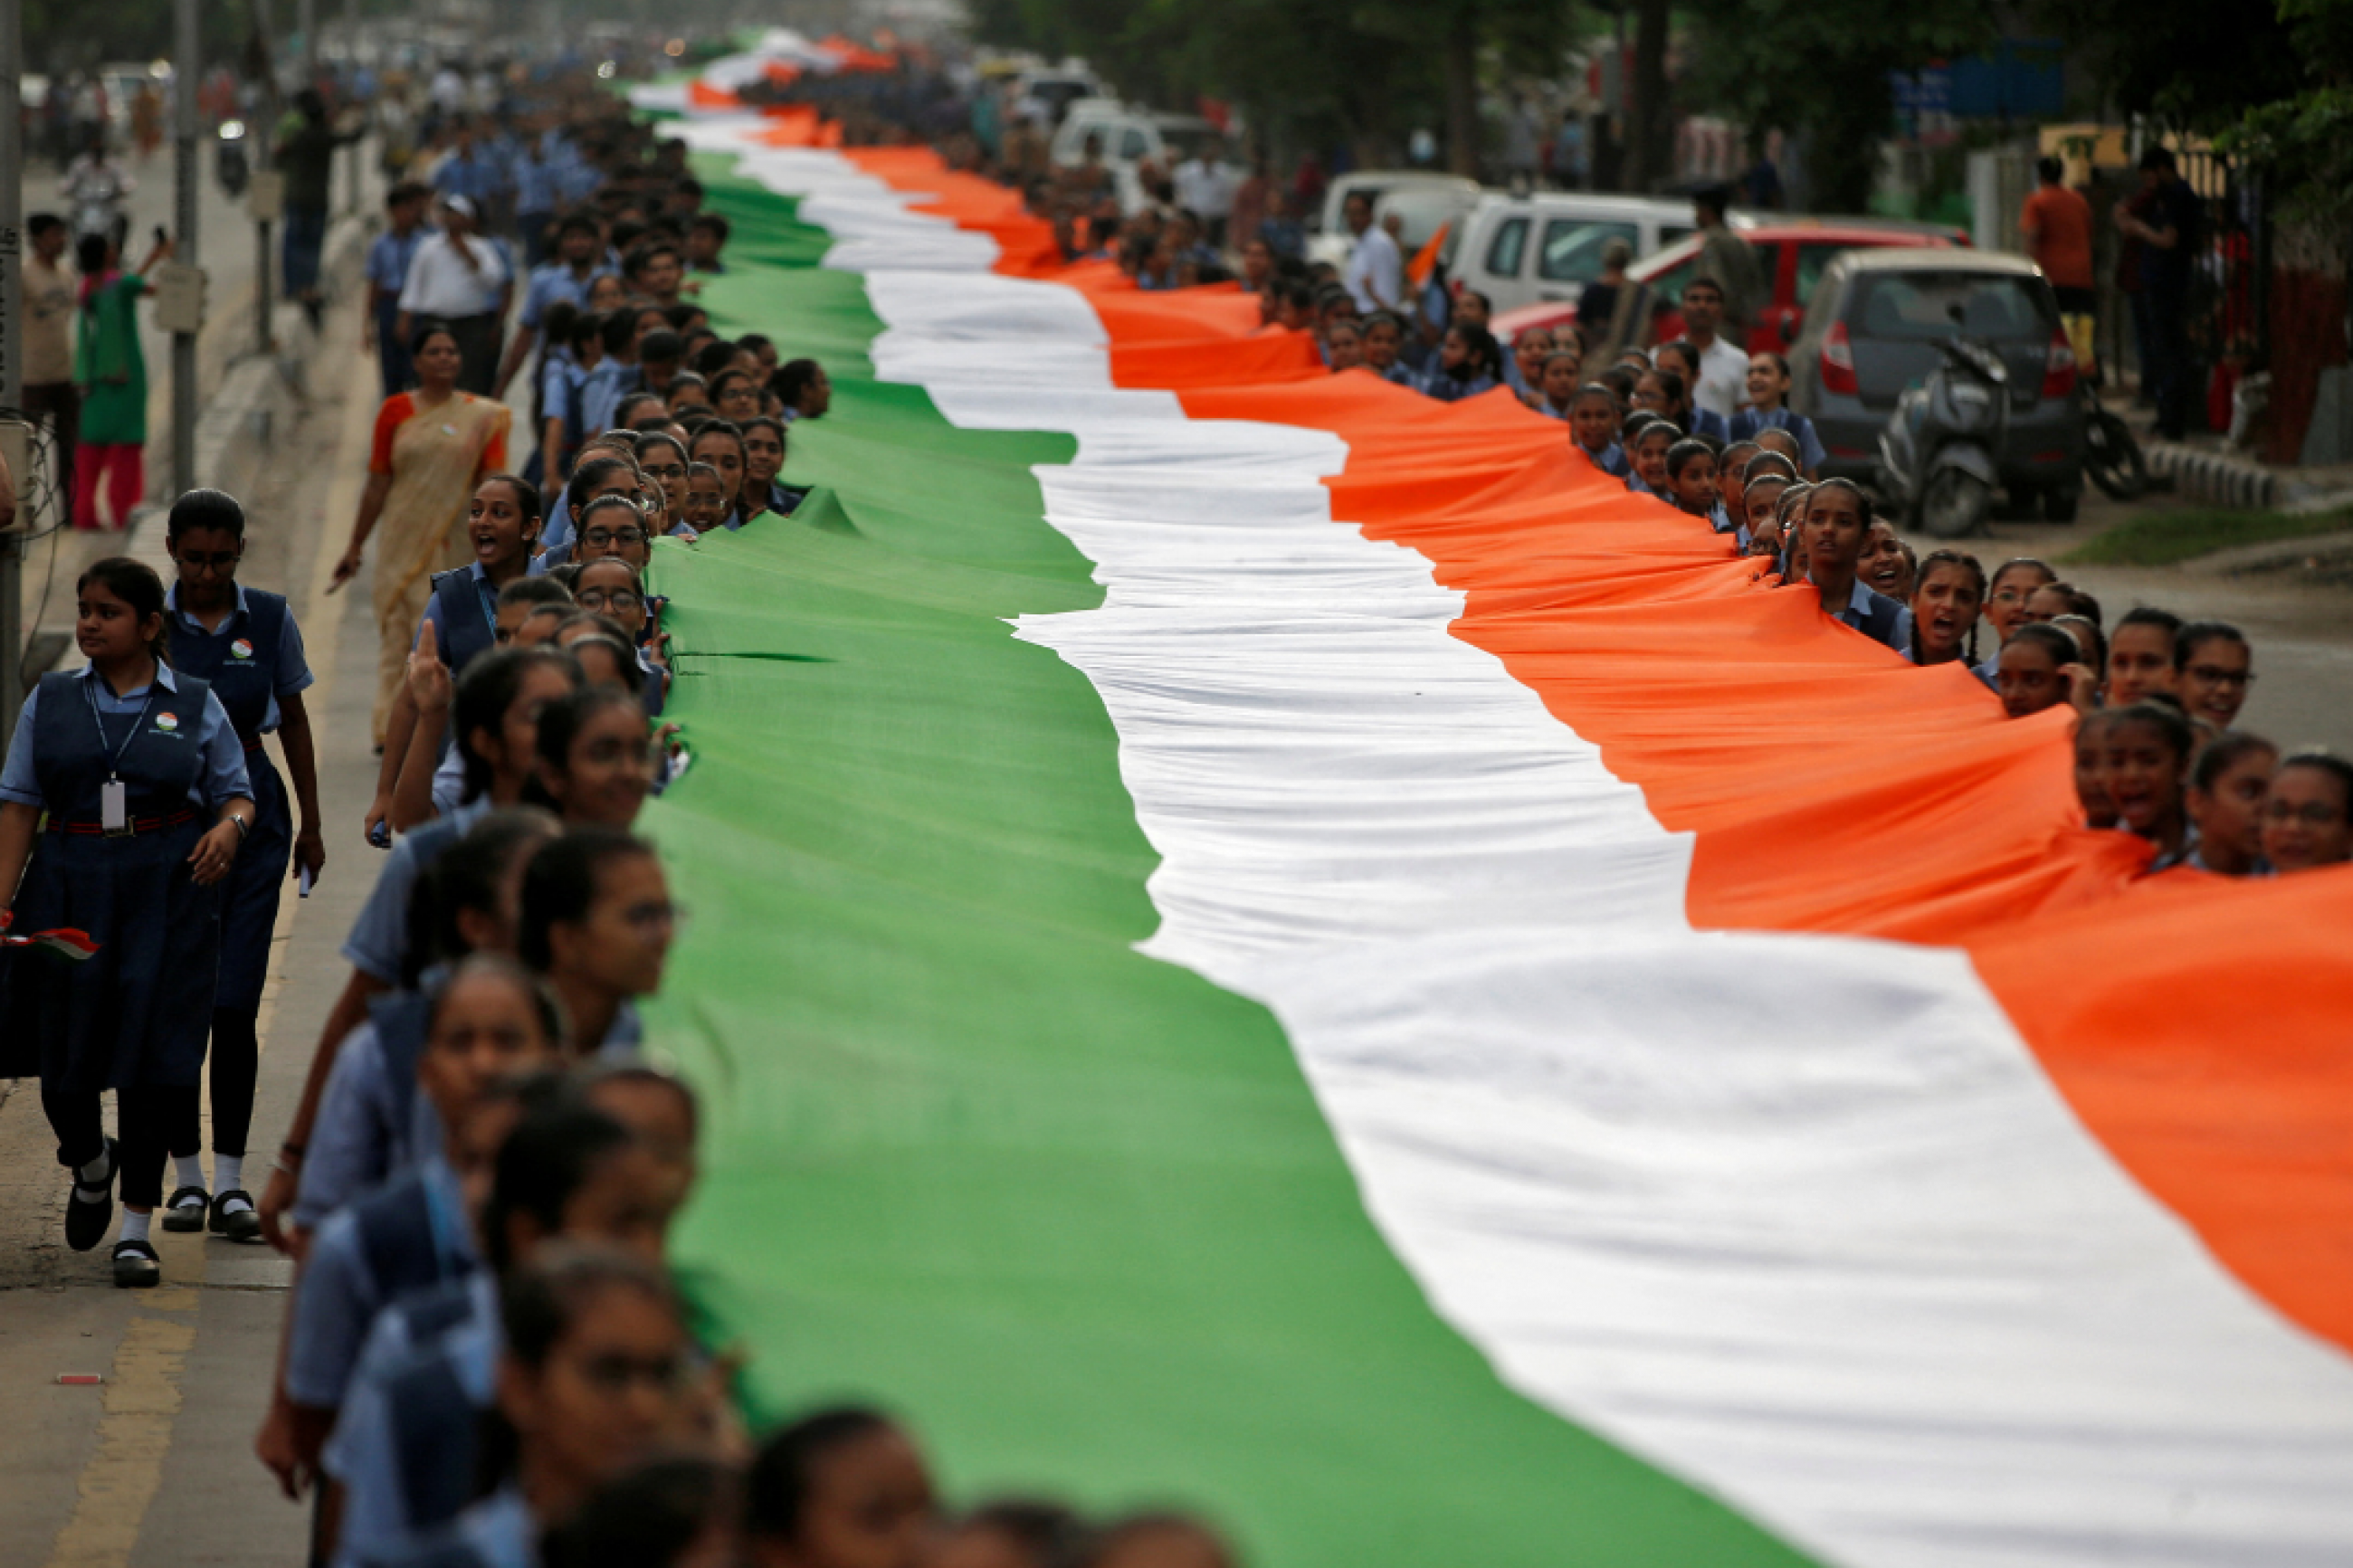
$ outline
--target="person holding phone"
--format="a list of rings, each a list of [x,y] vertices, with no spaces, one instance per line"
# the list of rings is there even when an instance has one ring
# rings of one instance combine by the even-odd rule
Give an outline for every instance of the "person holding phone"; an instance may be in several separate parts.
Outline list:
[[[260,1219],[254,1198],[243,1186],[242,1163],[253,1113],[259,1061],[258,1020],[273,930],[290,858],[300,877],[314,879],[325,862],[313,740],[302,692],[313,684],[299,627],[283,596],[243,586],[237,580],[247,523],[240,503],[219,489],[185,491],[169,512],[165,546],[178,571],[165,601],[177,670],[209,681],[240,742],[257,807],[252,832],[223,889],[220,970],[211,1022],[210,1081],[215,1170],[209,1191],[199,1157],[200,1130],[189,1100],[185,1123],[171,1130],[175,1187],[166,1201],[164,1227],[174,1231],[210,1231],[241,1242],[260,1239]],[[278,732],[291,777],[291,794],[264,749],[263,736]],[[301,827],[297,833],[291,804],[300,804]]]

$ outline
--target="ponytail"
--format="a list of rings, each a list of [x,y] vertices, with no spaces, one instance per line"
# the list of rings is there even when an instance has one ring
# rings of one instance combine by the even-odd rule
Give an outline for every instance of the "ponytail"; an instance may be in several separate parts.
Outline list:
[[[77,595],[96,582],[127,605],[142,624],[151,616],[156,617],[157,630],[147,640],[148,650],[161,666],[169,664],[169,619],[164,615],[164,588],[158,574],[148,564],[125,555],[100,559],[86,569],[76,581]]]

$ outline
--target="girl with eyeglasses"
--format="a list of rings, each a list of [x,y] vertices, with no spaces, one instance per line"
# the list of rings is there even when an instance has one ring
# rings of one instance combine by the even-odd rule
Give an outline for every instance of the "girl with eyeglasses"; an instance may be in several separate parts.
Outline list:
[[[163,1228],[177,1232],[207,1230],[237,1241],[259,1240],[261,1222],[253,1198],[243,1187],[242,1162],[252,1119],[259,1063],[258,1020],[272,935],[290,859],[301,874],[315,879],[325,863],[313,736],[302,693],[313,684],[299,627],[283,596],[243,586],[236,579],[245,543],[246,516],[237,500],[216,489],[183,493],[168,515],[166,548],[178,571],[165,601],[175,671],[209,681],[240,742],[256,805],[253,828],[222,887],[220,967],[211,1021],[210,1086],[215,1169],[209,1190],[199,1158],[200,1132],[192,1100],[171,1138],[175,1189],[165,1203]],[[270,762],[262,737],[279,733],[292,788]],[[294,804],[300,805],[301,828],[295,831]]]
[[[2263,809],[2262,839],[2264,856],[2277,872],[2286,874],[2343,864],[2353,858],[2353,763],[2324,752],[2304,752],[2288,756],[2273,778]]]
[[[619,556],[607,556],[579,566],[573,581],[575,603],[583,610],[608,616],[628,633],[646,678],[642,699],[648,717],[659,717],[666,700],[670,676],[666,660],[667,634],[659,630],[657,603],[645,593],[638,572]]]

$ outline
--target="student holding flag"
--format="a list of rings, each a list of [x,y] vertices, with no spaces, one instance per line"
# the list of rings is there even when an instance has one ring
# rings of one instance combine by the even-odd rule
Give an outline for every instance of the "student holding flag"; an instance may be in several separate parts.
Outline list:
[[[257,807],[237,731],[210,684],[170,668],[164,586],[149,566],[118,556],[95,563],[77,582],[77,643],[90,663],[78,672],[48,674],[25,700],[0,784],[0,894],[26,934],[51,929],[83,932],[92,951],[79,963],[40,951],[9,951],[0,982],[0,1075],[39,1077],[43,1104],[75,1182],[65,1217],[68,1245],[86,1252],[104,1238],[112,1216],[118,1176],[126,1214],[112,1261],[118,1286],[154,1286],[161,1274],[149,1233],[172,1130],[192,1120],[216,995],[220,943],[220,886],[256,825]],[[103,1136],[100,1095],[117,1090],[119,1140]]]

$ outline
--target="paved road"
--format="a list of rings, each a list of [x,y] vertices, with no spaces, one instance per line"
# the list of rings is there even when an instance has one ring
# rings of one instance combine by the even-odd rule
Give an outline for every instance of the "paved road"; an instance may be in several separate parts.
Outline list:
[[[266,1395],[290,1267],[265,1249],[159,1234],[168,1285],[156,1292],[116,1292],[108,1282],[106,1253],[70,1254],[58,1242],[64,1184],[35,1092],[0,1082],[0,1568],[182,1568],[209,1564],[296,1564],[302,1560],[306,1512],[282,1501],[249,1450]],[[371,363],[332,347],[318,356],[309,381],[321,400],[278,443],[279,460],[248,506],[254,521],[247,579],[291,595],[322,682],[310,702],[319,726],[330,865],[314,898],[287,902],[274,955],[253,1149],[274,1150],[291,1110],[317,1030],[346,971],[335,953],[378,864],[355,832],[374,780],[365,729],[375,647],[364,578],[344,595],[323,595],[323,574],[354,508],[376,396]],[[2193,572],[2085,571],[2073,574],[2117,614],[2144,598],[2186,613],[2229,615],[2257,637],[2260,683],[2248,720],[2286,742],[2322,738],[2353,752],[2353,601],[2341,590],[2299,588]],[[2061,552],[2126,514],[2095,502],[2073,529],[2004,524],[1976,547],[1982,559]],[[357,344],[356,306],[346,300],[329,317],[327,343]],[[217,249],[216,304],[230,279],[250,277],[250,243],[242,257]],[[104,1376],[96,1387],[59,1385],[61,1373]],[[157,547],[152,527],[128,542],[137,550]],[[254,1160],[253,1184],[263,1181],[266,1154]],[[137,199],[164,201],[169,193],[152,187]]]
[[[1990,570],[2012,556],[2030,555],[2051,561],[2065,578],[2100,600],[2107,625],[2139,605],[2162,607],[2189,619],[2221,619],[2239,626],[2253,643],[2257,679],[2241,720],[2243,726],[2291,748],[2317,745],[2353,757],[2353,588],[2283,574],[2232,573],[2200,561],[2160,569],[2064,564],[2060,558],[2105,531],[2135,517],[2190,504],[2161,494],[2127,506],[2087,489],[2076,523],[2069,524],[1994,522],[1991,536],[1964,544]],[[1907,535],[1907,541],[1923,555],[1940,542]]]
[[[281,1500],[249,1448],[264,1404],[291,1267],[266,1248],[156,1232],[167,1285],[143,1293],[112,1289],[106,1249],[74,1255],[59,1244],[63,1185],[33,1085],[0,1083],[0,1387],[9,1417],[0,1424],[0,1568],[185,1568],[200,1564],[298,1564],[302,1559],[307,1513]],[[356,833],[375,778],[365,726],[375,651],[366,579],[332,599],[322,593],[332,547],[354,510],[376,399],[372,364],[351,353],[314,374],[321,399],[279,443],[283,459],[247,503],[253,526],[245,577],[291,596],[320,681],[310,700],[321,733],[322,790],[329,826],[328,868],[312,899],[285,900],[262,1023],[263,1050],[249,1184],[258,1189],[292,1110],[317,1030],[346,972],[335,951],[374,879],[377,859]],[[329,326],[357,342],[356,308],[346,302]],[[151,524],[129,540],[135,554],[160,549],[160,529]],[[104,1375],[98,1387],[58,1385],[61,1373]]]
[[[232,200],[215,178],[209,145],[201,149],[198,228],[199,262],[208,275],[206,325],[199,349],[199,408],[213,395],[228,365],[256,350],[252,307],[259,254],[255,229],[240,201]],[[118,533],[55,536],[30,542],[23,581],[23,610],[27,635],[69,633],[70,584],[81,565],[118,548],[123,541]],[[181,481],[171,470],[172,336],[154,328],[152,310],[142,309],[142,341],[150,385],[146,471],[149,499],[159,502],[175,491]],[[127,164],[138,183],[128,202],[132,264],[144,256],[154,226],[175,226],[174,165],[167,149],[143,163],[132,155]],[[57,192],[57,170],[37,160],[26,165],[22,187],[25,214],[51,211],[69,216]],[[302,352],[311,345],[298,311],[280,304],[275,315],[280,351]],[[372,202],[381,184],[370,162],[365,190]],[[348,187],[340,168],[333,187],[341,209]],[[355,325],[348,341],[359,342]]]

